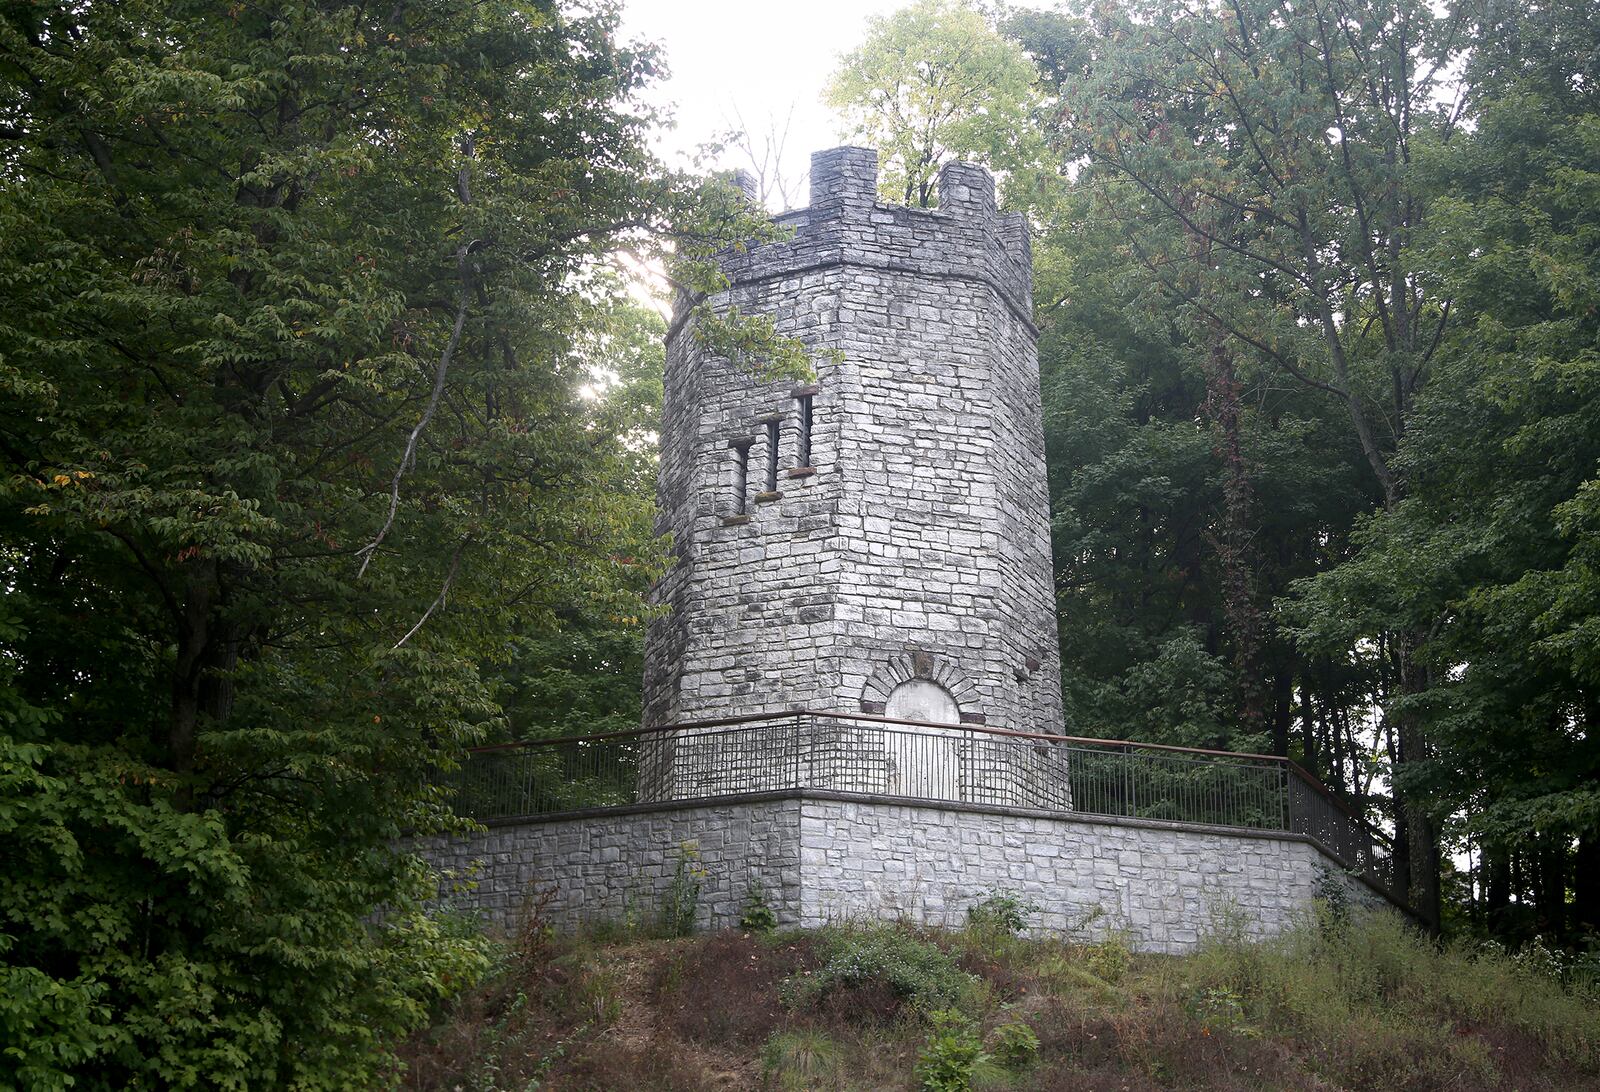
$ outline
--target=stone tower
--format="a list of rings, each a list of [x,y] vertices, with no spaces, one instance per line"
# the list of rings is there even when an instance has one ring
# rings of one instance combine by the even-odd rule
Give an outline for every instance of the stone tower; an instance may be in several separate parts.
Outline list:
[[[1062,713],[1035,328],[1031,322],[1031,252],[1023,218],[997,214],[994,181],[981,167],[951,163],[939,173],[939,207],[929,210],[880,204],[876,197],[877,152],[845,146],[812,156],[810,206],[778,218],[794,237],[724,257],[731,288],[711,303],[774,316],[780,332],[799,339],[813,352],[818,372],[812,385],[758,381],[703,349],[688,306],[681,307],[667,335],[658,530],[673,535],[675,564],[656,591],[670,611],[651,623],[646,643],[645,724],[655,726],[800,709],[1060,733]]]

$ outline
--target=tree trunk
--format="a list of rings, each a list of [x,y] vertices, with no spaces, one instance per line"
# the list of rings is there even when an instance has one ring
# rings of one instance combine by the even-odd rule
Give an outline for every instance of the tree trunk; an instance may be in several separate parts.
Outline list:
[[[1290,729],[1293,718],[1293,677],[1290,668],[1286,667],[1273,675],[1273,740],[1274,754],[1285,757],[1289,754]]]
[[[1541,932],[1554,937],[1563,937],[1567,925],[1566,908],[1568,849],[1568,836],[1563,832],[1550,832],[1539,838],[1539,872],[1538,901]]]
[[[186,576],[171,688],[172,699],[171,720],[167,743],[172,769],[180,775],[193,774],[197,760],[197,739],[202,720],[223,721],[230,714],[234,694],[233,675],[239,656],[241,635],[236,625],[217,617],[223,600],[219,566],[214,562],[194,560]],[[193,798],[193,785],[180,784],[176,798],[180,807],[188,807]]]
[[[1412,909],[1436,933],[1440,922],[1440,864],[1439,833],[1425,794],[1415,787],[1404,787],[1397,783],[1395,789],[1397,820],[1397,859],[1401,840],[1405,843],[1403,880]],[[1409,632],[1391,636],[1398,687],[1402,699],[1422,693],[1432,685],[1429,672],[1417,662],[1416,652],[1425,639],[1421,633]],[[1394,759],[1396,774],[1403,774],[1407,766],[1425,761],[1430,751],[1424,727],[1413,714],[1403,713],[1390,721],[1395,727]]]
[[[1319,776],[1325,775],[1319,766],[1314,708],[1310,685],[1306,679],[1302,678],[1300,688],[1300,713],[1302,733],[1303,756],[1306,768]],[[1338,784],[1338,779],[1333,779],[1332,784]]]
[[[1498,844],[1486,844],[1483,848],[1484,894],[1485,926],[1492,936],[1505,936],[1511,901],[1511,854],[1506,846]]]
[[[1600,833],[1590,829],[1579,836],[1574,862],[1572,920],[1571,924],[1574,931],[1600,932]]]
[[[1260,660],[1262,613],[1258,607],[1250,549],[1253,490],[1241,441],[1242,394],[1226,332],[1218,328],[1213,335],[1205,366],[1206,394],[1204,409],[1215,430],[1213,450],[1223,469],[1223,512],[1219,528],[1208,536],[1222,574],[1223,615],[1233,647],[1240,719],[1248,733],[1261,730],[1265,720]],[[1281,741],[1274,725],[1275,753],[1286,754],[1286,730]]]
[[[186,576],[177,643],[177,655],[172,678],[172,713],[168,744],[172,768],[181,775],[193,770],[196,735],[200,716],[202,683],[209,651],[211,614],[215,599],[215,563],[196,560],[192,563]]]

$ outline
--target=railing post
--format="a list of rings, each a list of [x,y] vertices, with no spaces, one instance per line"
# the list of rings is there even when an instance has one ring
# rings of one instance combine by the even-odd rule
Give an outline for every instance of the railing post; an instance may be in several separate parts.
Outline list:
[[[794,789],[803,788],[802,767],[805,753],[808,749],[806,738],[808,734],[805,729],[809,716],[805,712],[796,711],[793,717],[791,740],[793,756],[792,774],[788,788]]]
[[[817,719],[814,715],[806,714],[807,727],[803,742],[805,775],[801,776],[802,765],[797,761],[796,773],[797,777],[797,788],[811,789],[816,787],[816,773],[815,769],[818,739]]]
[[[1134,759],[1134,747],[1130,744],[1124,744],[1125,765],[1127,782],[1127,796],[1126,813],[1129,818],[1137,817],[1137,777]]]

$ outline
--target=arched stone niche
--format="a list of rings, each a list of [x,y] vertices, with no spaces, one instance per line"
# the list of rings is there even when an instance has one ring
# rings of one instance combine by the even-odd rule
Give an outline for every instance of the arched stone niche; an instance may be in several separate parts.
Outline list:
[[[893,655],[879,666],[865,684],[860,704],[863,713],[891,716],[897,719],[931,720],[937,723],[983,724],[986,718],[978,708],[976,688],[960,669],[949,661],[924,650]],[[936,694],[943,691],[954,711],[954,718],[916,716],[900,711],[890,712],[891,696],[895,697],[897,709],[905,709],[916,703],[934,711],[942,711],[946,707],[937,701]],[[928,683],[933,688],[915,687],[901,688],[912,682]]]
[[[955,725],[961,722],[959,706],[949,691],[939,684],[929,679],[913,678],[898,684],[888,696],[884,715],[897,720],[919,721]]]

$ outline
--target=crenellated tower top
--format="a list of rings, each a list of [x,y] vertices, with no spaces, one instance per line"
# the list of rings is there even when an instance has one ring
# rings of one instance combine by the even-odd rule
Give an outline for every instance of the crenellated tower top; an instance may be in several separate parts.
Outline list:
[[[862,265],[942,276],[978,277],[992,285],[1031,331],[1032,248],[1025,219],[1021,213],[998,213],[994,179],[983,167],[966,163],[946,163],[938,174],[939,206],[925,209],[882,202],[877,195],[878,155],[875,149],[845,146],[814,153],[811,158],[809,206],[775,216],[775,223],[793,230],[795,237],[726,256],[722,264],[731,279],[739,283],[750,277],[770,277],[846,260]],[[754,185],[749,176],[736,171],[734,183],[754,200]]]

